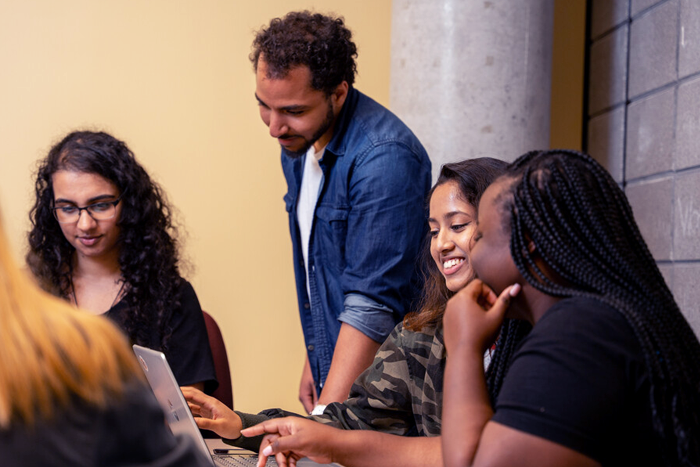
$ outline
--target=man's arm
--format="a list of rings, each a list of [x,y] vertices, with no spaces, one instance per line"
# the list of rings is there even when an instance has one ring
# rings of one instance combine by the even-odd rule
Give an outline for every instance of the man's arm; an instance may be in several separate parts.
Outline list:
[[[319,398],[319,404],[345,400],[354,381],[373,361],[374,354],[402,316],[408,311],[406,298],[414,293],[412,279],[423,236],[427,230],[424,207],[424,198],[430,183],[430,167],[417,155],[412,153],[402,144],[390,143],[379,146],[357,163],[350,183],[349,198],[350,210],[347,222],[347,236],[345,240],[345,268],[340,279],[345,295],[344,309],[338,318],[342,323],[328,376]]]
[[[373,362],[374,356],[380,344],[371,339],[364,334],[347,323],[342,323],[327,380],[318,401],[322,405],[326,405],[332,402],[342,402],[347,399],[352,385],[356,378]]]

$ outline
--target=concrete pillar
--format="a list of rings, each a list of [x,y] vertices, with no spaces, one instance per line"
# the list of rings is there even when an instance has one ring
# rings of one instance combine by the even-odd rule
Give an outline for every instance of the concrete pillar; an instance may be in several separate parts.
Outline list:
[[[390,107],[416,134],[425,146],[433,163],[434,178],[443,163],[481,156],[491,156],[510,161],[528,150],[548,148],[549,128],[553,11],[553,0],[393,0]]]

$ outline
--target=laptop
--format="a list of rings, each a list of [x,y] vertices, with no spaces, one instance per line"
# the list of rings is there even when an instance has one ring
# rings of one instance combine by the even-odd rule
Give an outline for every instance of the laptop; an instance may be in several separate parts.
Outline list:
[[[231,447],[228,454],[212,454],[200,432],[198,427],[167,361],[165,355],[161,352],[137,345],[133,345],[133,349],[151,387],[165,414],[168,425],[175,436],[183,435],[192,438],[197,449],[202,453],[204,457],[211,460],[211,466],[256,466],[258,461],[258,455],[248,450]],[[297,461],[297,466],[302,467],[323,465],[312,461],[306,457]],[[271,456],[267,462],[266,466],[277,466],[276,462]]]

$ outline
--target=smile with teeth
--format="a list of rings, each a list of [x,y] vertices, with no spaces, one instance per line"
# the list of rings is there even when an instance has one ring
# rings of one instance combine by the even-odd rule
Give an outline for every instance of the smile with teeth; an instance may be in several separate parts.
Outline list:
[[[452,268],[464,262],[464,258],[454,258],[443,262],[443,268],[447,270],[448,269]]]

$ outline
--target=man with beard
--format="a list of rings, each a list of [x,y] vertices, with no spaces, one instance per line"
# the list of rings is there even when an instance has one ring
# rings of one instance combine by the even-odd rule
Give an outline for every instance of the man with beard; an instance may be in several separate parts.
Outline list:
[[[256,35],[250,57],[256,73],[256,95],[262,119],[282,147],[281,161],[289,189],[285,199],[293,247],[298,301],[307,354],[300,387],[300,400],[308,412],[320,413],[327,403],[345,400],[356,377],[371,364],[379,345],[409,310],[417,289],[416,261],[426,229],[424,201],[430,186],[431,164],[426,152],[414,134],[392,113],[354,88],[357,50],[342,19],[304,11],[291,13],[273,20]]]

